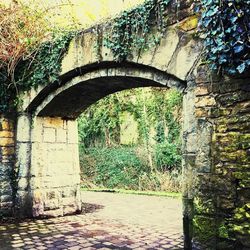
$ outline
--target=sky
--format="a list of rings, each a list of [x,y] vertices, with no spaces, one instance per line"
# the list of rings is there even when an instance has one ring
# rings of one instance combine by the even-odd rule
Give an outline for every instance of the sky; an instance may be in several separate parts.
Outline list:
[[[17,0],[20,2],[28,2],[31,6],[35,4],[37,8],[45,9],[53,21],[59,26],[66,26],[73,22],[81,24],[81,26],[86,27],[90,26],[97,22],[99,22],[109,17],[113,17],[117,15],[123,10],[131,8],[136,5],[140,3],[144,2],[144,0]],[[0,4],[2,2],[8,3],[13,0],[0,0]]]

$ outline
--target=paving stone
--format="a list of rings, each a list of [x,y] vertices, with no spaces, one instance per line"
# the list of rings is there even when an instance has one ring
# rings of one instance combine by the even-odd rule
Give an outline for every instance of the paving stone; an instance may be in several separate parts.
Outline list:
[[[0,249],[8,250],[15,249],[22,250],[29,249],[42,250],[70,249],[74,250],[83,249],[108,249],[123,250],[136,249],[141,250],[146,249],[150,250],[157,249],[183,249],[183,240],[181,227],[176,229],[171,228],[163,221],[154,220],[147,215],[137,215],[134,220],[127,220],[127,217],[133,217],[129,210],[123,208],[124,204],[122,201],[114,200],[115,205],[111,208],[121,212],[112,216],[112,212],[103,210],[99,210],[92,213],[58,218],[24,222],[0,226],[1,235],[0,240]],[[104,197],[104,202],[111,202],[111,198]],[[126,204],[133,203],[127,201],[128,197],[126,197]],[[156,204],[154,201],[154,209],[157,209]],[[181,224],[181,220],[174,223]],[[169,203],[169,199],[164,202]]]

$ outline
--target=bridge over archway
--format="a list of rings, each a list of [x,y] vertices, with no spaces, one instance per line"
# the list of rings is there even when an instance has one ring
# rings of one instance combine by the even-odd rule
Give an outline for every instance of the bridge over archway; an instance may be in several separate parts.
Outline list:
[[[17,121],[11,117],[1,118],[1,143],[2,165],[8,169],[13,168],[13,163],[19,168],[18,185],[14,191],[11,186],[7,170],[1,175],[6,185],[0,188],[6,200],[0,199],[1,211],[9,211],[12,204],[21,215],[37,217],[58,216],[77,212],[81,210],[77,125],[76,119],[83,110],[105,96],[118,91],[131,88],[153,86],[168,88],[178,88],[184,93],[183,106],[183,174],[184,178],[183,203],[184,232],[186,237],[186,246],[190,247],[192,236],[200,242],[206,242],[216,249],[225,245],[232,248],[236,244],[249,246],[249,235],[243,224],[247,219],[237,220],[237,213],[249,209],[249,180],[242,167],[249,170],[249,79],[232,79],[213,77],[200,60],[202,49],[201,41],[193,37],[193,30],[185,28],[190,19],[189,5],[183,4],[182,15],[183,22],[177,24],[173,19],[159,45],[140,55],[135,51],[132,57],[120,63],[115,60],[110,50],[105,47],[98,37],[100,45],[97,56],[95,47],[97,36],[93,28],[85,31],[71,41],[68,51],[62,62],[60,81],[47,84],[23,93],[23,102],[18,111]],[[15,145],[15,151],[9,150]]]

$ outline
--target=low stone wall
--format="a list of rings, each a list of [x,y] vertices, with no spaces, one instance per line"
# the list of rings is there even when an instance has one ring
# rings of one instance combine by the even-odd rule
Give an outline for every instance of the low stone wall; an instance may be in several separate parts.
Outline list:
[[[15,138],[14,140],[15,133],[14,122],[13,118],[5,116],[0,116],[0,215],[9,215],[12,213],[13,201],[13,187],[12,183],[14,180],[14,174],[15,152]]]

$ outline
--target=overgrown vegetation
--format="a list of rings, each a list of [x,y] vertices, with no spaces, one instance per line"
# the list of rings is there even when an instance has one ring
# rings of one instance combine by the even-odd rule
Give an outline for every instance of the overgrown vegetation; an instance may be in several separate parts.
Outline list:
[[[118,94],[114,94],[100,101],[86,110],[79,120],[80,162],[81,162],[83,185],[90,188],[97,187],[142,190],[169,191],[180,191],[181,182],[180,124],[182,95],[177,91],[168,91],[160,89],[137,89],[135,90],[125,91]],[[129,124],[122,125],[126,122],[123,117],[123,112],[129,112],[137,126],[133,133],[136,134],[137,141],[132,141],[126,140],[124,145],[122,135],[124,131],[129,130]],[[132,136],[128,134],[124,136]]]
[[[109,35],[105,40],[105,45],[112,50],[115,59],[119,61],[125,60],[129,56],[131,56],[133,50],[136,49],[138,50],[138,54],[142,53],[146,50],[151,47],[155,47],[160,42],[160,38],[165,29],[165,19],[163,18],[163,14],[169,4],[170,0],[148,0],[144,3],[135,8],[129,11],[125,11],[117,18],[112,21],[113,23],[112,31]],[[157,28],[157,32],[151,32],[156,28]]]
[[[202,12],[200,20],[200,30],[204,39],[204,43],[206,50],[206,54],[208,62],[212,70],[229,73],[230,75],[246,72],[250,67],[250,0],[200,0],[196,6],[196,11],[200,11]]]
[[[26,4],[14,0],[12,5],[8,6],[0,3],[0,23],[1,27],[0,44],[0,112],[6,112],[12,110],[16,107],[19,101],[19,95],[21,91],[30,89],[40,84],[47,84],[58,80],[60,69],[61,58],[67,49],[69,40],[76,32],[70,32],[70,34],[63,32],[53,25],[47,15],[50,12],[39,9],[38,5],[30,5],[33,1]],[[250,66],[250,60],[249,55],[250,47],[249,32],[250,28],[249,24],[250,0],[216,0],[214,1],[200,0],[196,6],[196,11],[201,12],[200,27],[200,31],[204,39],[208,64],[215,70],[233,74],[242,73],[247,72]],[[138,56],[150,47],[154,47],[158,44],[166,29],[165,23],[166,19],[165,12],[169,4],[170,0],[146,0],[144,3],[129,11],[125,11],[118,17],[112,21],[113,26],[110,31],[106,31],[106,36],[104,40],[104,45],[111,49],[115,59],[119,61],[126,60],[136,49]]]
[[[0,47],[0,112],[7,112],[14,109],[19,104],[19,92],[29,90],[42,84],[48,84],[58,80],[59,73],[61,69],[61,60],[68,47],[69,42],[76,32],[71,32],[64,30],[51,30],[51,23],[49,23],[45,13],[41,10],[33,8],[26,4],[16,3],[10,6],[0,5],[0,22],[1,26]]]

